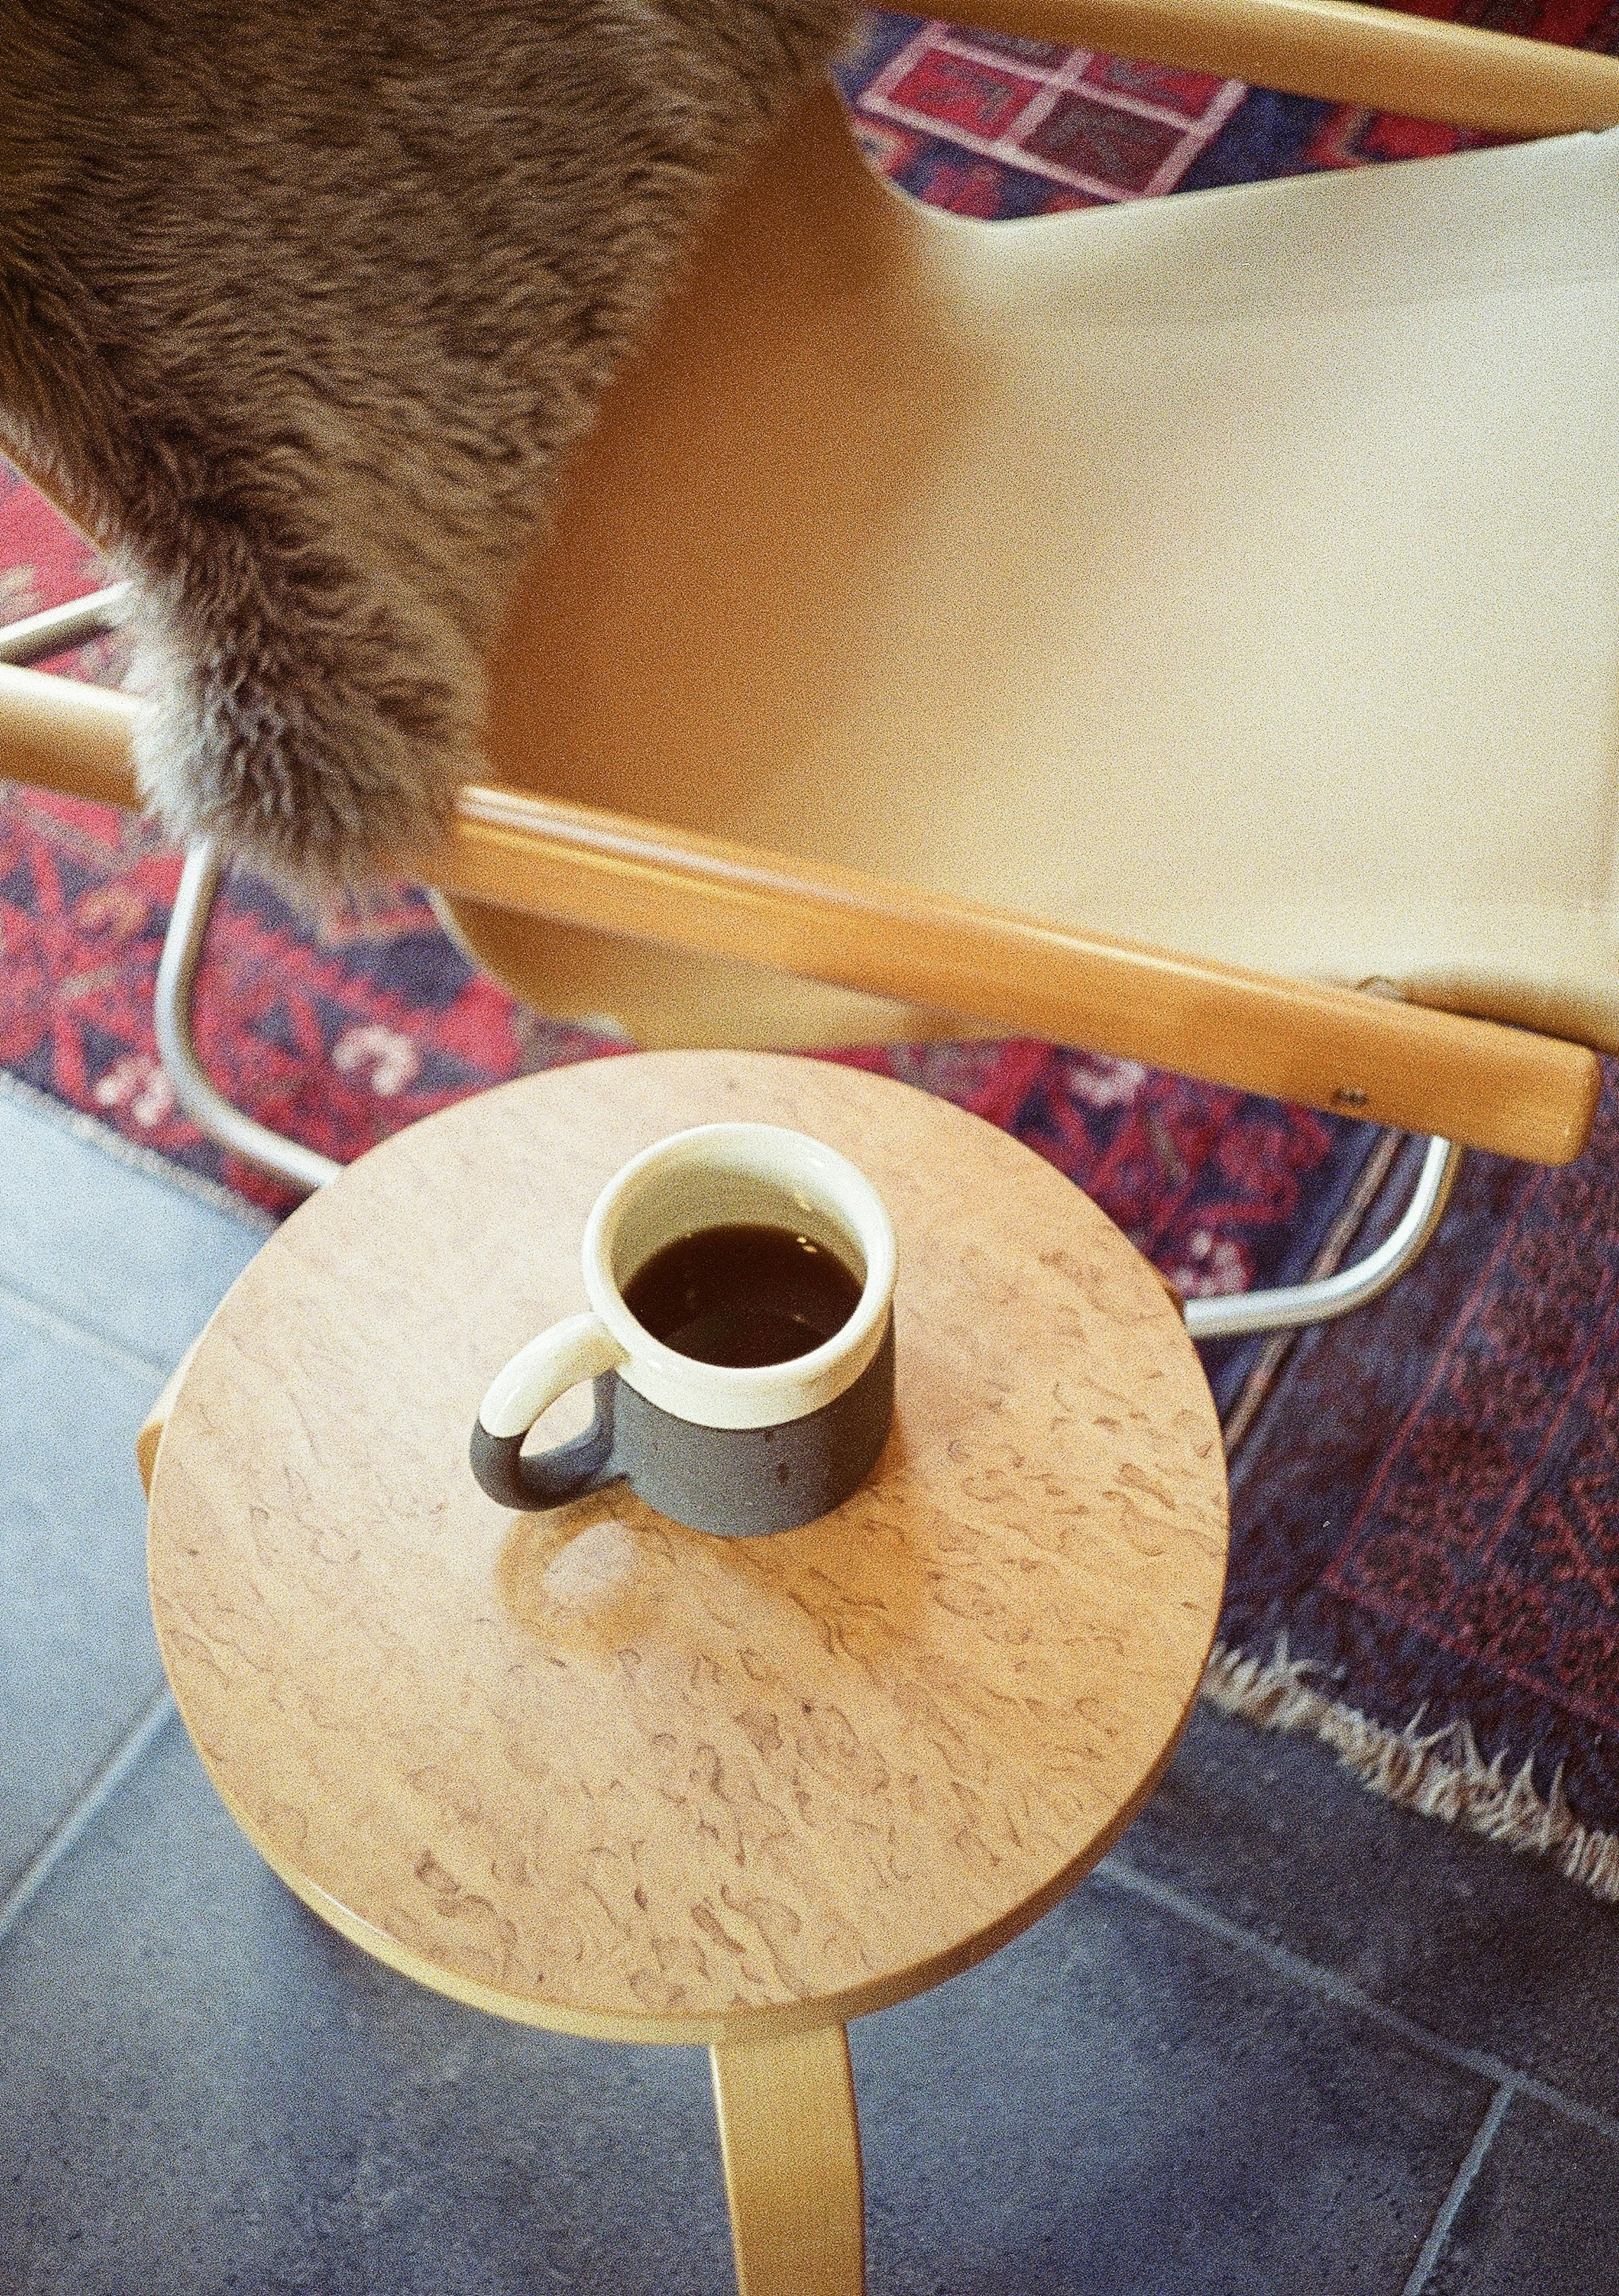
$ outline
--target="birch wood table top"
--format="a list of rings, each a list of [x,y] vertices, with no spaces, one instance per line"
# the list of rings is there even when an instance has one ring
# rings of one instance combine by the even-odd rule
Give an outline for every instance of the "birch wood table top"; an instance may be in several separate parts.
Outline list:
[[[366,1157],[273,1235],[219,1308],[178,1390],[158,1457],[151,1509],[150,1574],[160,1641],[183,1715],[223,1799],[274,1868],[348,1937],[418,1980],[506,2016],[612,2039],[727,2042],[826,2026],[910,1995],[983,1957],[1066,1892],[1125,1827],[1167,1761],[1191,1705],[1215,1627],[1226,1558],[1226,1475],[1212,1401],[1176,1310],[1145,1261],[1073,1185],[1007,1135],[912,1088],[836,1066],[768,1055],[671,1054],[606,1060],[520,1081],[426,1119]],[[834,1513],[793,1532],[728,1541],[678,1528],[615,1488],[540,1516],[507,1513],[482,1496],[466,1464],[468,1434],[488,1380],[523,1341],[584,1303],[579,1244],[593,1198],[623,1160],[667,1132],[737,1117],[791,1124],[841,1148],[884,1194],[900,1241],[896,1424],[873,1480]]]

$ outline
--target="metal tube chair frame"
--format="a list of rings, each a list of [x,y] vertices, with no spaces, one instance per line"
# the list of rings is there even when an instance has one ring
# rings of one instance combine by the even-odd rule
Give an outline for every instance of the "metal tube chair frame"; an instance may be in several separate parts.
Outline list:
[[[1595,1054],[1565,1039],[1357,990],[1272,976],[1040,922],[1038,918],[514,788],[467,784],[448,836],[431,854],[401,857],[411,873],[454,901],[614,932],[633,914],[637,937],[1143,1061],[1219,1082],[1433,1136],[1409,1208],[1384,1244],[1352,1268],[1286,1290],[1187,1302],[1193,1336],[1217,1338],[1325,1321],[1372,1300],[1411,1264],[1437,1228],[1466,1145],[1557,1163],[1576,1155],[1589,1133],[1600,1082]],[[1335,0],[994,0],[973,12],[987,26],[1244,78],[1287,91],[1442,117],[1463,125],[1532,136],[1619,124],[1619,61]],[[103,628],[117,593],[106,592],[0,630],[0,774],[126,807],[137,801],[128,758],[133,699],[41,676],[25,667]],[[189,854],[159,972],[156,1028],[180,1105],[213,1136],[303,1188],[319,1187],[338,1168],[232,1109],[201,1075],[191,1041],[188,1003],[219,866],[205,844]]]

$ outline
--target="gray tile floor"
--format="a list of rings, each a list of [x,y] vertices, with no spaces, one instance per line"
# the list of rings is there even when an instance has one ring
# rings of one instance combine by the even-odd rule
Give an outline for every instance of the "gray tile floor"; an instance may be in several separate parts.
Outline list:
[[[41,1103],[0,1087],[0,2292],[320,2292],[433,2296],[553,2290],[672,2296],[732,2286],[704,2062],[700,2052],[605,2048],[498,2023],[395,1979],[324,1929],[258,1863],[215,1800],[164,1695],[144,1600],[143,1515],[129,1445],[147,1401],[260,1236],[229,1209],[119,1158]],[[1465,2296],[1609,2287],[1619,2207],[1619,1921],[1541,1869],[1373,1802],[1314,1745],[1273,1741],[1203,1714],[1160,1793],[1121,1849],[1072,1898],[987,1965],[853,2031],[866,2146],[873,2296],[1114,2296],[1114,2292]]]

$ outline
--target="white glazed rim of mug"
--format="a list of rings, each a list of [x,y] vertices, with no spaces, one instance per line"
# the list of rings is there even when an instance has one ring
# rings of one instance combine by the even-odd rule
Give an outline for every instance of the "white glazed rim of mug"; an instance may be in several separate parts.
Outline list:
[[[590,1213],[583,1244],[583,1271],[589,1303],[625,1356],[618,1374],[649,1400],[681,1417],[718,1427],[747,1428],[789,1423],[834,1401],[858,1379],[878,1351],[888,1324],[897,1267],[897,1249],[889,1213],[873,1184],[844,1155],[809,1135],[766,1124],[739,1122],[697,1127],[659,1141],[628,1162],[607,1185]],[[615,1266],[615,1250],[635,1213],[678,1174],[705,1170],[771,1190],[786,1213],[798,1198],[801,1209],[812,1207],[861,1255],[866,1276],[859,1302],[844,1324],[818,1348],[779,1364],[745,1368],[703,1364],[658,1341],[630,1315],[620,1288],[651,1251],[694,1226],[673,1224],[620,1275]],[[721,1210],[708,1224],[721,1224],[727,1215]]]

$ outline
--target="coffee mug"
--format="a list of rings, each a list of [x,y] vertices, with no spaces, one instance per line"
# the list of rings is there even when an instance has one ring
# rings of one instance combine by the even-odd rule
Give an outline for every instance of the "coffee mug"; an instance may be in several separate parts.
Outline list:
[[[589,1213],[581,1255],[588,1310],[554,1325],[514,1356],[487,1390],[471,1439],[472,1471],[487,1494],[509,1508],[543,1510],[621,1480],[652,1507],[691,1528],[732,1537],[790,1529],[830,1511],[858,1488],[877,1460],[892,1423],[894,1384],[892,1310],[897,1254],[892,1223],[875,1188],[844,1156],[808,1136],[761,1123],[722,1123],[672,1135],[635,1157],[606,1185]],[[595,1421],[583,1435],[546,1452],[523,1454],[526,1434],[554,1401],[587,1379],[595,1382]]]

